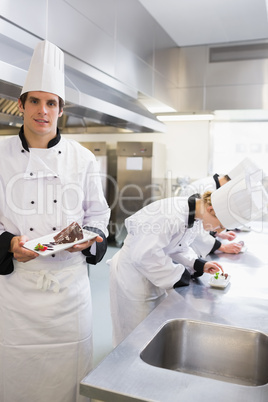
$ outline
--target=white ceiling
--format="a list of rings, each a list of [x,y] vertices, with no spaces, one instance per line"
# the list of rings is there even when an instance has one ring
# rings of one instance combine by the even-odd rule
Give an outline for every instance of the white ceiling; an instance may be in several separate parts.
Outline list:
[[[179,47],[199,45],[255,41],[264,40],[268,39],[268,28],[267,9],[266,4],[268,0],[139,0],[140,2],[163,28]]]

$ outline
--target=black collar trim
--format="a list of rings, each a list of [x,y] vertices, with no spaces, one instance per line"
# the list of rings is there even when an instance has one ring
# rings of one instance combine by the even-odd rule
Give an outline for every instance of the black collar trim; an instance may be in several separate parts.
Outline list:
[[[23,148],[27,151],[29,152],[29,148],[24,134],[24,126],[22,125],[19,132],[19,136],[21,140]],[[57,127],[57,132],[56,137],[50,140],[47,146],[47,148],[51,148],[57,144],[58,144],[61,138],[60,132],[58,128]]]
[[[195,219],[195,214],[196,202],[196,198],[200,199],[201,198],[200,194],[197,193],[192,195],[188,198],[189,213],[188,222],[188,228],[189,228],[193,227]]]
[[[219,189],[221,187],[219,181],[219,175],[218,174],[214,174],[213,178],[216,184],[216,189]]]

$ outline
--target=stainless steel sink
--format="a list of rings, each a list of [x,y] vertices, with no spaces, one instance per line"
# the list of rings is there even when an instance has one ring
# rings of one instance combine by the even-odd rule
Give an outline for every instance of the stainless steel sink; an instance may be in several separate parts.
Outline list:
[[[191,320],[181,319],[175,319],[165,323],[140,354],[141,359],[145,362],[151,365],[162,368],[209,378],[232,383],[249,386],[260,386],[268,383],[268,336],[263,333],[256,331],[237,328],[223,325]]]

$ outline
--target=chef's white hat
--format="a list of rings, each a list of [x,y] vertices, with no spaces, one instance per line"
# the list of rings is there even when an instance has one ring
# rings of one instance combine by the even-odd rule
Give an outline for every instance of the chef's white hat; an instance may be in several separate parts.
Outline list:
[[[258,166],[249,158],[245,158],[227,174],[232,179],[233,179],[241,175],[253,174],[254,173],[259,170],[260,170]]]
[[[64,54],[58,47],[46,40],[38,43],[34,51],[24,86],[20,95],[30,91],[42,91],[55,94],[64,100],[65,100],[64,64]]]
[[[259,170],[250,175],[241,175],[233,179],[212,193],[211,200],[213,208],[217,217],[223,226],[227,229],[238,228],[245,225],[254,220],[261,218],[263,214],[267,213],[268,194],[261,183],[262,177],[262,170]]]

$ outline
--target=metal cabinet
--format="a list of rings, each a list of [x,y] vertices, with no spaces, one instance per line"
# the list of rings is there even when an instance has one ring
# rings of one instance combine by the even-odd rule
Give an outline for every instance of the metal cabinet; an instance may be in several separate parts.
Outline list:
[[[165,195],[165,148],[164,144],[149,142],[117,142],[117,197],[114,214],[115,240],[117,245],[121,246],[126,235],[126,230],[124,224],[125,219],[156,199],[161,198]]]
[[[108,172],[107,171],[107,147],[106,142],[81,142],[82,145],[88,149],[95,155],[96,159],[99,164],[99,167],[104,194],[107,200],[107,176]]]

